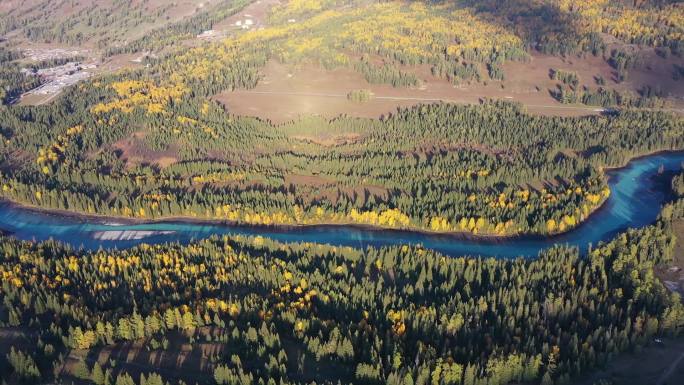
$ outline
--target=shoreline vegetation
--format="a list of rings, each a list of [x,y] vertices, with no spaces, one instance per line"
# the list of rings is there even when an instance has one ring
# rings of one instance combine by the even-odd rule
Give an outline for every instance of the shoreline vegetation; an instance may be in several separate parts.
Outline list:
[[[0,198],[0,203],[27,210],[53,216],[69,217],[82,220],[86,223],[90,220],[98,220],[100,224],[135,225],[170,223],[184,223],[202,225],[213,225],[231,227],[274,229],[285,231],[289,229],[324,227],[334,227],[341,228],[346,227],[372,231],[385,231],[401,233],[412,233],[439,236],[452,237],[456,240],[462,240],[501,241],[517,239],[549,239],[566,234],[578,228],[593,215],[600,212],[608,198],[604,199],[599,205],[595,207],[583,221],[579,222],[573,227],[567,228],[562,232],[546,233],[548,234],[538,233],[496,234],[484,233],[475,234],[464,231],[439,231],[418,227],[384,227],[386,226],[354,222],[330,222],[283,224],[253,224],[237,221],[233,221],[222,219],[187,216],[173,216],[147,219],[103,214],[79,212],[61,209],[53,209],[9,200],[4,198]]]
[[[442,253],[413,246],[370,248],[363,250],[319,244],[315,247],[266,239],[217,236],[182,245],[170,243],[155,246],[143,245],[123,250],[76,251],[57,242],[26,242],[2,238],[5,254],[0,271],[7,284],[0,286],[6,308],[0,323],[35,341],[38,348],[12,348],[8,358],[14,369],[27,362],[35,379],[47,374],[56,352],[68,357],[59,375],[83,379],[149,377],[156,379],[169,373],[163,363],[151,364],[145,356],[109,361],[84,358],[95,352],[138,344],[154,353],[172,351],[186,344],[201,348],[223,344],[222,360],[197,372],[209,383],[232,384],[224,378],[246,378],[241,384],[254,384],[253,378],[272,378],[275,370],[283,378],[307,379],[333,375],[360,382],[405,384],[414,378],[441,378],[448,384],[566,384],[595,368],[607,365],[616,354],[639,349],[657,339],[680,335],[684,311],[679,295],[669,292],[653,274],[653,266],[672,261],[674,238],[671,227],[662,219],[644,228],[628,230],[582,257],[573,248],[561,246],[545,250],[537,259],[504,259],[468,257],[446,258]],[[289,364],[295,357],[284,345],[298,347],[310,368],[321,361],[336,371],[314,371],[311,376]],[[389,375],[367,363],[368,351],[384,358]],[[492,329],[490,350],[479,344],[470,344]],[[567,322],[569,315],[597,314],[606,316],[582,318],[584,322]],[[52,326],[48,332],[31,333],[50,321]],[[264,353],[236,353],[263,346]],[[21,301],[27,290],[36,293],[29,301]]]
[[[684,115],[649,108],[682,95],[675,82],[684,77],[683,7],[670,1],[608,2],[537,1],[383,2],[324,0],[213,0],[209,2],[103,1],[22,0],[0,23],[9,40],[0,53],[1,78],[0,100],[11,101],[38,78],[21,69],[26,58],[13,40],[52,40],[38,56],[66,43],[91,41],[104,56],[93,75],[42,100],[34,95],[18,104],[0,105],[0,226],[15,233],[0,237],[0,381],[3,385],[89,383],[97,385],[510,385],[568,385],[626,353],[684,334],[680,254],[684,208]],[[416,105],[401,95],[470,99],[480,104],[438,102]],[[596,106],[589,115],[578,116],[577,101]],[[274,111],[274,121],[252,117],[262,109]],[[317,92],[317,98],[293,95],[299,88]],[[278,125],[280,111],[294,120]],[[234,90],[264,95],[258,101]],[[608,384],[610,379],[598,378],[591,385]],[[147,31],[161,17],[164,26]],[[325,118],[327,107],[338,117]]]
[[[466,233],[489,236],[562,233],[588,218],[610,193],[601,165],[619,163],[633,154],[684,148],[680,119],[671,114],[625,110],[609,116],[576,118],[552,118],[527,115],[519,105],[498,101],[475,106],[434,104],[400,110],[383,120],[342,118],[329,121],[308,117],[293,125],[276,128],[255,120],[234,116],[202,97],[182,98],[193,87],[157,85],[151,80],[108,80],[76,89],[50,108],[72,108],[78,110],[60,129],[44,121],[46,107],[25,109],[33,119],[16,124],[3,144],[7,167],[0,176],[3,197],[15,202],[82,213],[144,219],[201,218],[254,225],[357,224],[440,233]],[[324,131],[333,134],[356,134],[337,146],[317,142],[305,143],[295,138]],[[21,108],[0,111],[15,121]],[[81,97],[91,91],[100,102],[95,105]],[[84,105],[67,106],[72,96]],[[15,162],[15,153],[26,154],[21,162]]]
[[[73,218],[86,222],[97,221],[102,224],[140,225],[176,222],[203,225],[203,224],[231,227],[274,229],[284,231],[291,229],[321,227],[346,227],[370,231],[382,231],[401,232],[450,237],[456,240],[465,240],[489,242],[503,241],[519,239],[552,239],[566,234],[580,227],[593,216],[599,213],[605,206],[610,196],[602,199],[583,220],[561,232],[541,233],[492,234],[485,233],[475,234],[465,231],[437,231],[426,228],[416,227],[393,227],[353,222],[330,222],[283,224],[254,224],[207,217],[207,218],[188,216],[172,216],[148,219],[92,213],[80,212],[69,210],[49,208],[10,200],[5,198],[0,198],[0,203],[43,214]],[[663,154],[673,154],[684,153],[684,149],[680,150],[659,150],[630,157],[620,165],[614,166],[603,166],[599,168],[607,182],[611,177],[610,173],[629,167],[632,162],[642,159]]]

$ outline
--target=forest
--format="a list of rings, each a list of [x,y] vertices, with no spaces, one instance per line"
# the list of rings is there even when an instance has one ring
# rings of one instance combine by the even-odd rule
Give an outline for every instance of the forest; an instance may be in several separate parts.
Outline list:
[[[220,21],[248,3],[244,0],[221,0],[204,8],[203,3],[189,2],[191,9],[185,9],[177,2],[162,2],[147,0],[121,0],[90,2],[51,0],[38,0],[20,4],[4,13],[0,13],[0,34],[17,33],[31,41],[43,43],[58,43],[70,45],[91,44],[105,51],[105,55],[142,50],[149,50],[171,44],[173,39],[188,38],[211,28],[214,22]],[[190,13],[187,18],[176,20],[178,13]]]
[[[152,31],[134,40],[118,46],[102,43],[100,44],[105,50],[104,56],[110,56],[118,54],[160,50],[172,46],[178,41],[184,39],[191,38],[204,31],[211,30],[214,24],[234,14],[245,6],[251,2],[247,0],[221,0],[220,2],[204,12],[200,12],[188,18],[172,23],[162,28],[156,28]]]
[[[589,52],[595,55],[605,50],[605,44],[599,33],[606,33],[627,43],[663,48],[677,55],[681,55],[684,49],[681,18],[684,10],[679,2],[666,0],[625,1],[594,0],[579,2],[564,0],[529,1],[519,0],[502,2],[493,0],[469,0],[465,1],[481,14],[490,13],[499,18],[510,27],[529,44],[545,53],[564,55],[581,52]]]
[[[345,63],[351,58],[334,54],[315,35],[317,29],[334,38],[358,40],[350,23],[343,34],[330,34],[327,28],[340,25],[340,11],[323,11],[300,23],[287,23],[154,58],[146,68],[125,71],[79,84],[49,106],[14,106],[0,110],[4,141],[0,142],[0,195],[7,199],[30,206],[146,220],[173,217],[217,220],[254,225],[357,224],[390,228],[491,235],[552,234],[567,231],[585,220],[611,194],[601,168],[622,165],[631,157],[684,147],[684,122],[674,113],[624,108],[598,117],[562,118],[529,115],[519,104],[484,100],[477,106],[437,104],[401,109],[378,120],[340,117],[334,119],[302,118],[282,125],[234,115],[208,97],[224,89],[253,88],[260,79],[259,71],[269,59],[308,54],[309,50]],[[395,48],[387,46],[386,63],[380,66],[365,53],[357,60],[357,68],[372,82],[389,82],[396,86],[415,86],[418,80],[396,68],[393,59],[410,63],[434,60],[429,51],[393,49],[410,45],[399,43]],[[394,3],[379,6],[377,23],[423,23],[435,9],[416,4],[409,6],[413,20],[400,14],[409,10]],[[355,139],[331,147],[317,142],[318,135],[353,135]],[[572,74],[556,71],[553,75],[563,87],[577,87]],[[511,51],[501,51],[501,57],[525,59],[511,36]],[[462,59],[476,60],[482,49],[470,50],[458,47]],[[448,69],[439,73],[472,76],[439,58]],[[470,26],[474,21],[460,10],[450,16]],[[615,62],[625,68],[630,60],[615,52]],[[592,98],[587,90],[585,103],[605,104],[603,98]],[[643,103],[626,103],[620,95],[620,106],[646,107]],[[428,23],[439,34],[440,23]],[[432,43],[417,39],[416,47]]]
[[[654,336],[678,335],[684,326],[684,308],[678,294],[667,291],[654,275],[654,266],[671,261],[674,242],[671,221],[682,219],[682,177],[677,175],[672,184],[674,199],[654,225],[625,232],[579,256],[577,249],[558,246],[533,259],[449,258],[417,246],[357,249],[316,244],[284,244],[259,237],[214,237],[184,246],[179,244],[143,245],[127,250],[78,251],[53,242],[37,243],[2,238],[0,326],[24,332],[34,341],[29,349],[12,347],[0,361],[8,378],[28,383],[74,378],[97,384],[152,384],[175,383],[260,384],[348,383],[369,384],[507,384],[511,382],[570,385],[572,379],[624,352],[646,345]],[[70,352],[97,352],[114,345],[174,355],[182,345],[203,351],[202,364],[155,370],[154,365],[98,360],[98,355],[82,355],[65,377],[60,377]]]
[[[656,151],[682,148],[684,127],[681,118],[669,113],[624,110],[605,117],[551,118],[528,115],[517,104],[489,102],[476,106],[437,104],[400,110],[382,120],[339,117],[331,121],[313,117],[277,126],[259,120],[229,115],[217,104],[193,97],[180,100],[173,97],[187,92],[181,86],[165,87],[138,81],[123,81],[93,88],[82,86],[50,107],[15,107],[0,111],[7,126],[3,145],[2,195],[10,200],[34,206],[144,219],[182,216],[260,225],[335,223],[354,223],[386,227],[496,235],[562,232],[579,224],[610,195],[601,167],[622,165],[628,158]],[[134,135],[149,154],[174,149],[174,163],[165,166],[129,162],[117,147],[123,138]],[[329,147],[304,139],[318,132],[355,134],[359,137],[351,143]],[[88,108],[88,100],[111,99]],[[257,149],[252,154],[243,153],[245,146]],[[60,118],[61,111],[74,111]]]
[[[37,86],[41,83],[37,78],[28,76],[21,72],[21,67],[14,62],[22,56],[17,50],[0,47],[0,105],[6,104],[14,100],[24,92]]]
[[[400,110],[379,120],[342,117],[331,120],[304,118],[278,126],[252,118],[235,116],[207,97],[224,88],[251,88],[259,81],[258,71],[275,52],[273,38],[267,32],[257,32],[157,59],[152,67],[118,74],[80,84],[50,106],[29,107],[15,106],[0,110],[4,141],[0,144],[2,197],[33,206],[142,219],[185,217],[264,225],[347,223],[396,228],[495,235],[560,233],[573,227],[588,217],[610,195],[601,167],[623,165],[628,158],[656,151],[683,148],[684,124],[677,114],[627,109],[599,117],[557,118],[528,115],[518,104],[485,100],[478,106],[435,104]],[[317,133],[357,135],[354,141],[331,147],[315,143]],[[125,153],[133,147],[149,161],[131,162]],[[379,75],[405,79],[401,72],[386,70]],[[169,154],[171,162],[160,167],[157,154]],[[256,149],[246,154],[243,148]]]
[[[537,1],[381,2],[325,0],[291,0],[271,10],[263,28],[238,32],[225,39],[195,43],[187,40],[242,10],[247,0],[220,0],[177,21],[167,17],[173,6],[153,7],[151,1],[114,0],[106,9],[71,1],[40,0],[40,6],[0,14],[0,33],[12,33],[33,42],[92,43],[101,49],[103,58],[146,51],[156,52],[135,68],[97,75],[68,88],[49,104],[34,106],[11,103],[39,80],[20,71],[21,52],[9,44],[0,47],[0,199],[21,205],[138,223],[172,218],[261,226],[347,225],[487,237],[548,236],[566,232],[586,222],[612,195],[605,171],[654,152],[684,150],[684,118],[668,108],[663,91],[647,84],[636,93],[609,88],[602,77],[589,87],[573,69],[553,68],[545,79],[555,86],[547,91],[560,102],[605,107],[599,114],[577,117],[533,115],[521,103],[483,98],[476,104],[431,103],[399,108],[378,118],[302,116],[282,124],[235,114],[214,98],[221,91],[254,88],[263,78],[262,70],[272,59],[289,66],[313,64],[329,69],[351,69],[372,85],[419,89],[424,81],[408,68],[419,66],[451,86],[506,78],[505,65],[529,62],[532,49],[542,54],[603,56],[615,74],[614,84],[628,83],[641,58],[630,51],[608,48],[607,37],[650,48],[659,55],[682,57],[684,7],[674,1]],[[656,222],[641,229],[628,229],[584,252],[562,244],[525,258],[449,257],[416,244],[362,249],[312,243],[283,243],[262,237],[220,236],[191,241],[88,251],[52,241],[30,242],[0,234],[0,384],[70,383],[103,385],[230,384],[566,385],[622,354],[639,351],[656,338],[680,336],[684,330],[684,306],[679,295],[665,287],[654,270],[673,261],[678,241],[674,226],[684,220],[684,173],[665,176],[668,200]],[[361,107],[377,96],[362,87],[341,95]],[[66,18],[53,18],[50,13],[64,6],[85,7]],[[57,60],[30,64],[34,68],[61,63]],[[147,29],[162,18],[164,27]]]

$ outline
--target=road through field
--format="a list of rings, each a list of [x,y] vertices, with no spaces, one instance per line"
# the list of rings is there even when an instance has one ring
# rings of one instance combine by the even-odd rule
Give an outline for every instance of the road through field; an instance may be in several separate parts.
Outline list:
[[[285,91],[266,91],[240,90],[241,94],[263,95],[286,96],[312,97],[335,98],[347,98],[347,94],[333,93],[303,92]],[[408,101],[425,102],[441,102],[463,104],[465,101],[445,98],[433,97],[435,98],[425,97],[397,96],[389,96],[375,95],[371,98],[375,100]],[[523,102],[523,106],[536,109],[545,109],[568,110],[585,111],[591,113],[597,113],[606,112],[605,108],[594,106],[561,105],[528,104]],[[670,109],[656,109],[658,110],[667,111],[684,114],[684,109],[678,109],[672,108]],[[506,100],[514,101],[514,97],[505,97]]]

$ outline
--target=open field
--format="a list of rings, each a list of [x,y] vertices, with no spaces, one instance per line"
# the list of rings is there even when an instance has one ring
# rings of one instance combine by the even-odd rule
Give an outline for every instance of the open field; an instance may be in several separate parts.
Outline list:
[[[177,149],[171,148],[165,151],[154,151],[147,149],[142,141],[145,134],[144,132],[133,133],[130,138],[123,139],[117,142],[112,145],[114,151],[118,154],[120,159],[124,160],[130,169],[140,164],[155,164],[162,168],[177,162]]]
[[[329,71],[311,64],[288,66],[272,60],[261,70],[262,78],[254,89],[247,90],[241,89],[219,93],[214,99],[225,104],[231,112],[239,115],[254,116],[280,123],[294,119],[301,115],[316,114],[330,118],[340,115],[375,118],[394,112],[396,108],[440,101],[459,103],[476,103],[487,98],[511,100],[523,103],[530,112],[546,115],[575,116],[600,113],[603,109],[595,106],[561,104],[549,94],[549,90],[554,89],[558,82],[551,79],[549,74],[552,69],[574,70],[580,76],[580,86],[596,88],[595,76],[602,76],[607,82],[606,88],[635,92],[647,84],[656,85],[668,96],[676,110],[684,109],[684,88],[682,81],[673,81],[671,75],[673,60],[666,60],[650,54],[648,68],[632,71],[627,81],[618,84],[612,81],[613,70],[603,58],[594,56],[566,58],[535,54],[528,63],[510,62],[504,65],[505,80],[455,85],[446,80],[432,76],[428,66],[401,69],[415,72],[423,82],[420,88],[397,88],[384,84],[371,84],[359,73],[351,69],[341,68]],[[347,100],[347,92],[361,89],[370,90],[374,96],[368,101],[359,103]]]
[[[216,94],[215,99],[225,104],[230,112],[240,115],[254,116],[280,123],[294,119],[301,115],[316,114],[330,118],[340,115],[375,118],[393,112],[399,107],[408,107],[413,105],[441,101],[460,103],[478,103],[481,98],[495,98],[521,101],[529,105],[529,110],[548,114],[579,115],[594,113],[597,108],[584,106],[565,106],[556,101],[543,91],[505,90],[499,85],[454,86],[445,80],[435,78],[430,75],[425,76],[422,88],[397,88],[383,84],[370,84],[358,73],[350,69],[337,69],[330,71],[311,65],[305,65],[299,68],[290,68],[275,61],[270,61],[262,71],[263,76],[256,88],[249,90],[238,90]],[[375,95],[367,102],[354,102],[347,99],[347,92],[360,89],[368,89]]]
[[[317,114],[330,118],[340,115],[376,118],[393,112],[398,108],[439,101],[472,104],[488,98],[517,101],[525,105],[530,112],[543,115],[576,116],[601,113],[603,109],[599,107],[574,104],[561,104],[549,92],[555,90],[559,82],[550,78],[551,71],[558,69],[575,72],[579,77],[578,89],[585,87],[594,90],[598,88],[596,78],[606,79],[605,89],[636,93],[646,85],[654,86],[668,99],[674,110],[681,111],[684,107],[684,91],[683,80],[672,80],[674,66],[682,60],[673,56],[667,59],[657,56],[654,49],[621,42],[604,32],[601,37],[607,44],[606,55],[615,48],[638,52],[644,61],[638,68],[630,69],[627,81],[616,83],[614,70],[603,56],[582,55],[554,56],[532,52],[529,61],[505,61],[502,66],[504,81],[488,79],[486,65],[478,64],[482,81],[464,81],[457,85],[431,74],[430,65],[408,66],[399,64],[399,70],[414,74],[421,80],[421,86],[413,88],[395,88],[385,84],[371,84],[352,68],[341,68],[330,71],[308,61],[290,65],[281,64],[273,58],[261,71],[261,80],[255,89],[219,92],[215,99],[227,105],[230,111],[239,115],[254,116],[280,123],[294,119],[301,115]],[[266,27],[270,9],[281,4],[281,0],[257,0],[240,11],[214,24],[212,29],[182,43],[191,47],[220,39],[242,29],[260,29]],[[165,6],[157,0],[147,0],[133,3],[156,17],[153,26],[157,28],[189,17],[218,4],[218,0],[199,3],[184,1]],[[101,64],[96,73],[107,73],[137,65],[131,61],[142,56],[139,52],[134,54],[118,55]],[[152,28],[147,20],[125,30],[125,35],[115,37],[111,42],[115,46],[142,36]],[[20,48],[59,48],[65,44],[29,42],[14,31],[10,35],[13,42],[18,43]],[[73,17],[93,4],[93,0],[70,7],[61,3],[56,14],[66,17]],[[375,95],[369,101],[360,103],[347,100],[347,95],[351,90],[368,89]],[[49,102],[51,97],[25,98],[22,104],[37,104]],[[90,39],[82,43],[79,48],[94,48]],[[381,64],[383,58],[374,57],[374,64]],[[10,14],[20,12],[23,8],[7,10]],[[291,23],[298,24],[300,20],[290,19]],[[109,6],[106,1],[100,6]]]
[[[36,106],[45,104],[50,102],[60,95],[60,93],[54,93],[52,94],[26,94],[22,96],[18,102],[18,105],[32,105]]]

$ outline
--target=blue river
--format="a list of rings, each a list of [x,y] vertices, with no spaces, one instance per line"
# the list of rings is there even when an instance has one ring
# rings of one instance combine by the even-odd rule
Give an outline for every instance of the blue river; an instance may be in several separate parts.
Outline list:
[[[661,169],[665,171],[680,171],[684,160],[684,151],[658,154],[633,160],[625,167],[608,171],[611,194],[605,205],[578,227],[561,235],[550,237],[521,237],[496,240],[482,239],[466,239],[456,236],[427,234],[418,232],[370,229],[350,226],[318,226],[287,228],[257,227],[176,221],[131,224],[123,221],[65,215],[29,209],[6,203],[0,203],[0,228],[18,239],[40,241],[52,238],[74,246],[88,249],[109,248],[126,248],[142,243],[150,244],[177,241],[184,243],[218,234],[258,235],[286,242],[313,242],[358,247],[406,244],[419,244],[451,256],[474,255],[503,257],[536,256],[539,251],[557,244],[576,246],[584,253],[590,245],[609,240],[624,229],[643,227],[655,221],[668,194],[662,183],[657,183],[655,177]]]

